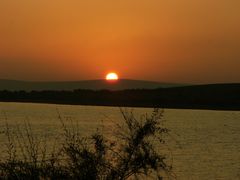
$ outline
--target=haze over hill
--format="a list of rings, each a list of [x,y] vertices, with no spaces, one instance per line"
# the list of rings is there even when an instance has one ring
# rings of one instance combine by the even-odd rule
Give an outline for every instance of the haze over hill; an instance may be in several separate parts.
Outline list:
[[[126,79],[119,79],[121,80],[111,82],[104,80],[97,80],[75,81],[58,81],[46,82],[28,81],[6,80],[0,80],[0,90],[6,90],[17,91],[21,90],[28,91],[37,90],[35,91],[48,90],[69,90],[82,89],[99,90],[103,89],[112,90],[136,89],[149,89],[164,88],[182,86],[182,84],[153,82],[153,81],[132,80]]]

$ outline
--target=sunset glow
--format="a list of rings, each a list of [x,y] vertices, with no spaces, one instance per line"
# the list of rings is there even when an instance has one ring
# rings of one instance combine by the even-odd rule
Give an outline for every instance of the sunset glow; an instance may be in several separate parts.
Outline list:
[[[106,80],[118,80],[118,75],[115,73],[108,73],[106,76]]]
[[[175,0],[169,1],[147,0],[105,0],[101,1],[97,0],[82,1],[76,0],[67,1],[61,0],[42,1],[24,0],[0,0],[0,79],[11,79],[37,81],[67,81],[105,78],[105,73],[116,68],[118,72],[124,72],[124,78],[164,82],[189,83],[209,83],[240,82],[240,55],[239,51],[240,43],[240,0],[234,0],[193,0]]]

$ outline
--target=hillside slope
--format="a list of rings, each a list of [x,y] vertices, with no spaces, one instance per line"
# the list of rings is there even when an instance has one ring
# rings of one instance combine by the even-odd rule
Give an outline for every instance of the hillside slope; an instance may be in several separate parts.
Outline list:
[[[207,109],[236,110],[240,110],[240,84],[215,84],[211,85],[202,85],[178,87],[151,89],[133,89],[116,91],[104,90],[81,90],[81,89],[73,91],[33,91],[29,92],[23,91],[0,91],[0,101],[5,102],[29,102],[44,103],[67,104],[92,105],[109,106],[141,107],[151,107],[172,108]]]
[[[48,90],[72,90],[79,89],[100,90],[105,89],[110,90],[114,90],[135,89],[150,89],[161,88],[172,87],[181,86],[181,84],[162,83],[149,81],[123,79],[122,79],[115,82],[108,82],[105,80],[99,80],[77,81],[69,81],[63,82],[65,81],[53,82],[36,82],[26,81],[4,80],[0,80],[0,90],[6,90],[17,91],[21,90],[28,91],[37,90],[35,91]]]

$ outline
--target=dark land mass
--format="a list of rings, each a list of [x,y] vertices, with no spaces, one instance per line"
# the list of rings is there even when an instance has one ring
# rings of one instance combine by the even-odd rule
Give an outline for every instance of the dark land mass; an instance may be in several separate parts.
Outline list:
[[[23,91],[0,91],[0,101],[5,102],[26,102],[47,103],[62,104],[85,105],[114,106],[139,107],[153,107],[168,108],[191,109],[201,109],[224,110],[240,110],[240,83],[235,84],[222,84],[200,85],[177,87],[150,89],[134,89],[113,91],[109,90],[82,90],[82,89],[70,91],[55,91],[51,90],[47,91],[33,91],[29,92]]]
[[[96,80],[74,81],[60,81],[44,82],[24,81],[10,80],[6,80],[0,79],[0,90],[21,91],[19,90],[28,91],[43,91],[47,90],[56,91],[61,90],[67,91],[71,91],[77,89],[99,90],[105,89],[112,90],[136,89],[148,89],[165,88],[172,87],[183,86],[183,84],[171,83],[165,83],[150,81],[135,80],[125,79],[121,79],[117,81],[108,82],[105,80]]]

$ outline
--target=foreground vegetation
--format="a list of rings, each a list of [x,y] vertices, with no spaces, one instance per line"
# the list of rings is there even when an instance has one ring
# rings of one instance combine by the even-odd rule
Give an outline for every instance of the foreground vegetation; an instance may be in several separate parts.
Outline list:
[[[25,123],[24,131],[19,129],[15,134],[7,124],[5,132],[8,141],[7,145],[6,159],[0,162],[0,179],[55,179],[108,180],[116,179],[119,180],[151,176],[155,179],[162,179],[165,177],[173,177],[172,168],[166,160],[166,155],[160,153],[157,149],[165,143],[165,138],[169,130],[163,127],[162,112],[160,109],[154,109],[151,115],[143,115],[141,119],[137,119],[132,112],[121,110],[124,120],[124,124],[116,124],[116,130],[111,139],[107,139],[98,129],[95,133],[88,137],[82,137],[80,131],[69,127],[64,124],[64,120],[59,116],[62,123],[63,135],[62,137],[63,141],[58,147],[49,153],[46,144],[39,141],[33,134],[31,127],[29,123]]]

